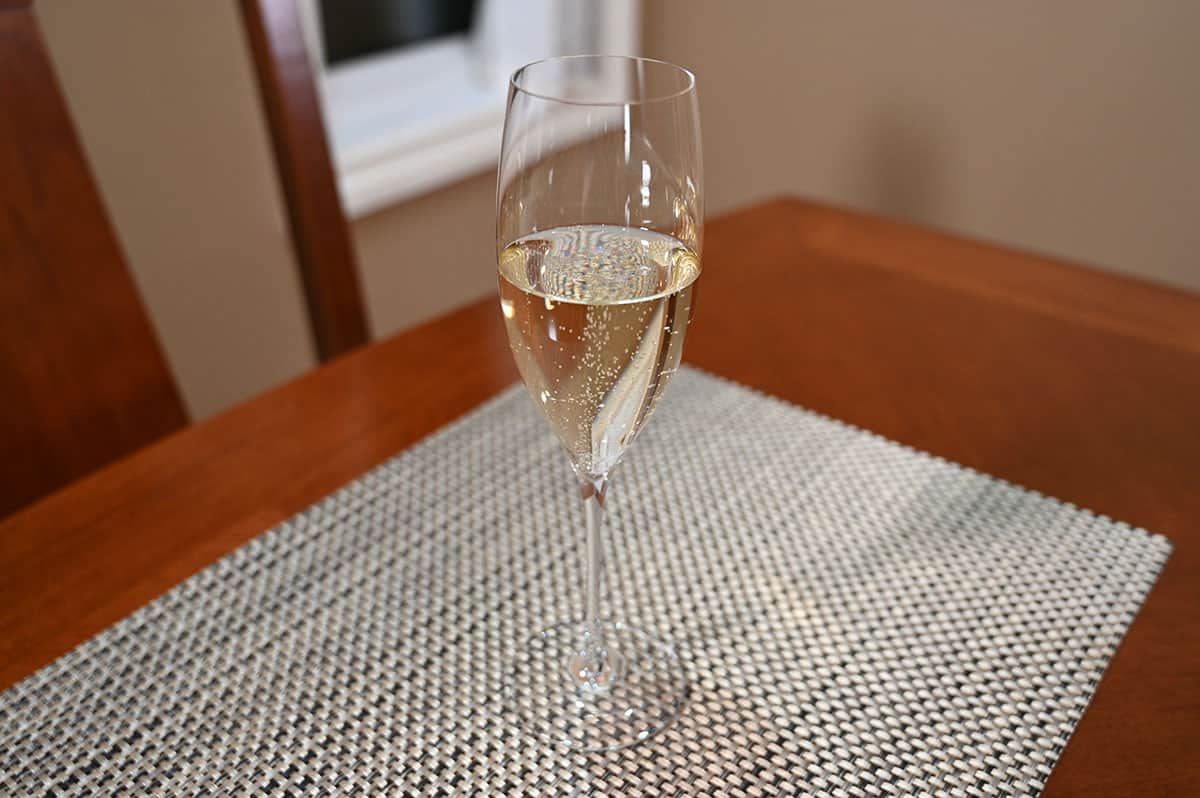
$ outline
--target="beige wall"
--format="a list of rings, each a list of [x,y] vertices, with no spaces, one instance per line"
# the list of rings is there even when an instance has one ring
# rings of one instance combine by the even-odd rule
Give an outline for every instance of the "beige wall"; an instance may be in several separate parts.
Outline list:
[[[645,0],[644,52],[694,67],[700,86],[710,214],[774,193],[792,192],[1125,271],[1142,277],[1200,289],[1200,16],[1200,4],[1186,0],[1075,0],[1000,2],[921,0],[899,3],[688,0]]]
[[[495,291],[495,174],[490,171],[407,203],[400,204],[355,221],[352,228],[356,246],[371,335],[379,338],[433,317]]]
[[[780,192],[798,193],[1200,289],[1200,226],[1193,222],[1200,199],[1200,3],[1164,0],[1141,4],[1114,0],[989,3],[919,0],[904,3],[689,0],[645,0],[644,52],[693,66],[701,82],[710,215]],[[199,418],[302,372],[315,362],[265,125],[235,0],[39,0],[36,6],[75,119],[129,261],[191,411]],[[383,336],[493,291],[493,177],[490,172],[352,223],[372,332]]]
[[[701,84],[709,216],[773,195],[790,192],[1200,290],[1200,226],[1192,222],[1200,202],[1200,51],[1193,33],[1200,29],[1200,2],[1127,3],[1123,0],[993,3],[922,0],[912,3],[691,0],[645,0],[643,53],[694,67]],[[489,173],[354,223],[372,330],[385,335],[494,290],[491,272],[494,184]]]
[[[36,9],[87,155],[148,310],[193,417],[201,418],[304,372],[316,363],[266,126],[236,0],[39,0]],[[494,291],[494,175],[490,172],[352,222],[369,324],[374,337],[388,335]]]
[[[315,361],[265,125],[235,0],[39,0],[35,6],[83,145],[138,286],[193,418],[203,417],[309,369]]]

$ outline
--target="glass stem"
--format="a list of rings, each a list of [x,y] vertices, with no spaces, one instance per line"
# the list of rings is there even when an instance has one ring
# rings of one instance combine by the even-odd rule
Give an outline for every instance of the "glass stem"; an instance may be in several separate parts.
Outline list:
[[[584,680],[599,686],[608,682],[614,662],[612,654],[609,650],[600,615],[600,597],[604,562],[602,529],[604,517],[604,505],[607,487],[606,477],[595,480],[585,480],[581,482],[581,494],[584,504],[586,520],[586,575],[585,590],[586,594],[584,635],[580,655],[583,661],[575,671]]]

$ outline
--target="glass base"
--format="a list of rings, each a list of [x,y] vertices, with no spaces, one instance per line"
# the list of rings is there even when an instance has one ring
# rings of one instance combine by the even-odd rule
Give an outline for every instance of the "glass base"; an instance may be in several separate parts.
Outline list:
[[[606,667],[593,671],[581,653],[588,635],[583,622],[566,622],[549,628],[532,637],[515,655],[502,685],[506,706],[524,730],[551,743],[586,752],[609,751],[633,745],[659,732],[677,718],[689,691],[679,658],[670,646],[647,633],[619,622],[603,621],[600,625],[609,657]]]

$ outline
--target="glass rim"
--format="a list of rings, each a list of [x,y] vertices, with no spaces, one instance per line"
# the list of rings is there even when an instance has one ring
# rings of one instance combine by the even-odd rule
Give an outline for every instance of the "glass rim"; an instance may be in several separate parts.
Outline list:
[[[695,75],[690,69],[668,61],[648,57],[601,54],[575,54],[577,55],[551,56],[529,62],[519,67],[510,75],[509,86],[513,91],[543,100],[570,105],[589,106],[607,106],[616,107],[640,105],[673,100],[695,91],[696,83]],[[537,66],[552,63],[563,63],[573,61],[598,61],[621,62],[632,64],[650,64],[656,67],[664,67],[685,78],[685,83],[682,88],[657,95],[625,100],[584,100],[550,94],[531,90],[520,85],[521,76],[528,70]]]

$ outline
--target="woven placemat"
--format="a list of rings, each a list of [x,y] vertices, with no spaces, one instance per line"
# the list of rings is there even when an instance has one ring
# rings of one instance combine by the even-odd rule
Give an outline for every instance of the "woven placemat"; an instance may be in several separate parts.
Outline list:
[[[1021,795],[1038,793],[1085,708],[1112,654],[1170,551],[1165,539],[977,473],[686,368],[618,473],[610,498],[608,590],[612,613],[675,642],[694,687],[682,715],[667,731],[634,748],[597,756],[569,753],[526,738],[506,718],[498,694],[507,655],[535,629],[581,613],[582,517],[565,458],[521,388],[515,388],[225,558],[0,696],[0,794],[7,796],[702,795]]]

